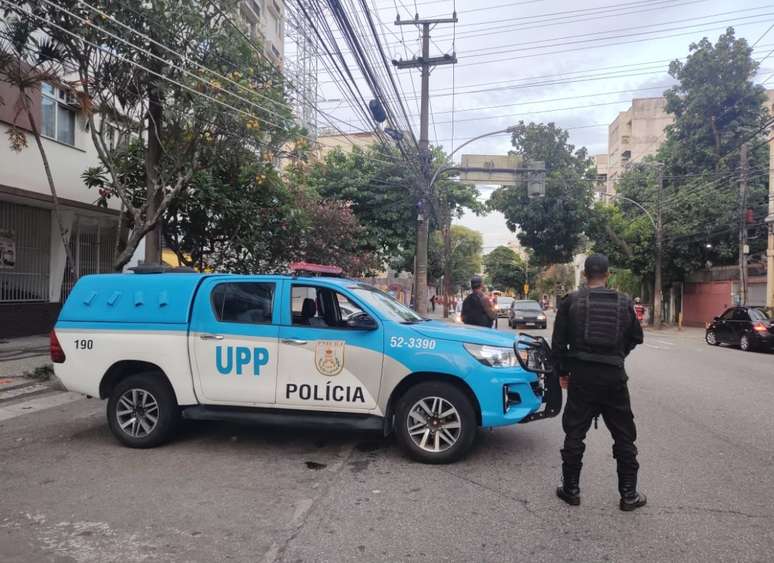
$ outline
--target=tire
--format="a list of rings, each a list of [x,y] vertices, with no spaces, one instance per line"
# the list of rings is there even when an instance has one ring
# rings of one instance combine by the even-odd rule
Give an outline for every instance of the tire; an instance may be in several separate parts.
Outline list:
[[[145,372],[130,376],[118,383],[111,392],[107,406],[107,417],[110,428],[114,436],[124,445],[133,448],[150,448],[163,444],[174,435],[180,416],[180,411],[173,392],[163,375],[157,372]],[[139,421],[135,412],[129,411],[135,406],[139,407],[140,416]],[[153,417],[156,412],[156,419],[154,424]]]
[[[714,331],[710,330],[708,330],[705,334],[705,341],[710,345],[714,346],[718,346],[719,342],[716,335]]]
[[[478,427],[474,407],[470,399],[459,389],[450,383],[433,381],[418,384],[410,388],[401,398],[396,409],[396,437],[399,444],[408,457],[420,462],[430,464],[448,464],[459,460],[469,453],[473,446]],[[434,414],[453,412],[441,420],[429,418],[428,410]],[[425,426],[416,429],[410,430],[425,421]],[[424,403],[424,410],[420,403]]]
[[[747,352],[754,351],[755,347],[754,342],[750,339],[749,335],[746,334],[741,337],[740,342],[740,349]]]

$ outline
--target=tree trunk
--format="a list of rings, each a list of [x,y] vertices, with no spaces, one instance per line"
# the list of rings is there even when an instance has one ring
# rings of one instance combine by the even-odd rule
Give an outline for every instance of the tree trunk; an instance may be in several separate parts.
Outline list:
[[[148,113],[148,141],[145,157],[147,201],[146,226],[149,227],[145,242],[145,264],[161,264],[162,249],[161,222],[153,220],[164,199],[163,187],[159,182],[159,172],[161,164],[162,150],[161,140],[163,112],[159,91],[155,85],[150,85],[148,95],[149,102]]]
[[[129,234],[129,225],[128,223],[131,218],[123,204],[122,204],[119,216],[119,220],[116,231],[116,241],[113,256],[113,267],[114,271],[121,272],[125,263],[118,266],[118,257],[124,252],[127,247],[127,243]]]
[[[25,103],[25,110],[41,157],[52,197],[54,215],[57,223],[62,243],[65,250],[67,264],[65,271],[69,269],[76,281],[79,273],[75,271],[73,258],[66,231],[63,224],[61,214],[61,209],[53,177],[50,166],[35,119],[29,107]]]

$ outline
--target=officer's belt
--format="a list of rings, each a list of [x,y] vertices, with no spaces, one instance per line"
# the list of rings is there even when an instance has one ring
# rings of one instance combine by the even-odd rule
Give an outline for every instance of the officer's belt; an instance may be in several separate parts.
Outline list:
[[[567,353],[567,357],[583,361],[606,364],[618,367],[624,367],[624,359],[618,355],[599,354],[585,351],[574,350]]]

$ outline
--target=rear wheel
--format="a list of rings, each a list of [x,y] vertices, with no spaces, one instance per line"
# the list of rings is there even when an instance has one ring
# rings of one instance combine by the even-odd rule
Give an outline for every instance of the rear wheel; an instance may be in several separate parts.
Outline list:
[[[452,463],[464,457],[472,448],[477,430],[475,410],[470,399],[454,385],[444,382],[425,382],[410,388],[399,401],[396,411],[396,438],[407,455],[413,459],[424,463],[435,464]]]
[[[705,335],[705,341],[710,345],[717,346],[719,343],[716,335],[714,331],[710,330],[708,330]]]
[[[157,446],[169,440],[173,435],[179,420],[180,412],[173,392],[161,374],[149,372],[129,376],[118,383],[113,389],[108,400],[107,415],[109,426],[115,437],[126,446],[137,448],[148,448]]]
[[[754,351],[754,344],[750,336],[745,334],[741,337],[740,342],[740,346],[741,350],[746,351]]]

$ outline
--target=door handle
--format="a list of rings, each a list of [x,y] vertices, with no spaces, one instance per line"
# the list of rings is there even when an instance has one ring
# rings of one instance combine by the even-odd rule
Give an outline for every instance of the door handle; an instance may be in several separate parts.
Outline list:
[[[215,334],[202,334],[201,336],[200,334],[200,339],[205,340],[223,340],[224,336],[223,335]]]
[[[281,342],[285,344],[294,345],[305,345],[309,342],[305,340],[295,339],[282,339]]]

